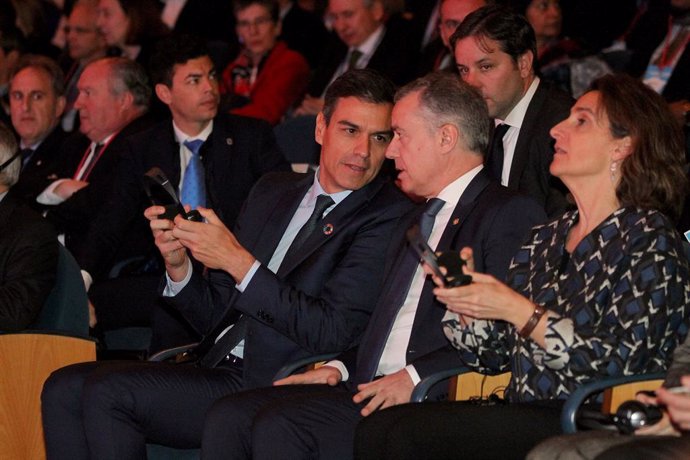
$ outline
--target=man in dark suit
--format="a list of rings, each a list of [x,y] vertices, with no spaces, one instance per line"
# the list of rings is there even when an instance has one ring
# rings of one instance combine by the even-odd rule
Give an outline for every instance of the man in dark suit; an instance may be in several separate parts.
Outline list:
[[[204,458],[222,458],[225,452],[233,452],[233,458],[267,459],[272,458],[351,458],[354,428],[360,419],[379,409],[409,401],[414,384],[432,372],[461,365],[459,358],[442,333],[441,320],[445,309],[434,299],[432,281],[427,280],[417,257],[405,239],[405,231],[418,220],[421,229],[429,225],[428,244],[437,251],[457,251],[466,246],[473,248],[477,269],[504,279],[511,259],[531,227],[545,217],[539,206],[530,198],[517,195],[489,180],[482,166],[483,152],[489,138],[489,125],[486,107],[479,94],[450,74],[437,72],[414,82],[398,91],[392,117],[395,138],[388,148],[386,156],[395,160],[399,184],[405,192],[428,199],[425,213],[414,212],[389,237],[397,244],[389,259],[382,293],[356,352],[346,353],[341,361],[330,362],[316,370],[275,382],[281,386],[233,395],[216,402],[207,414],[202,449]],[[437,205],[435,218],[430,210]],[[264,439],[271,442],[251,442]]]
[[[206,223],[188,222],[179,216],[173,221],[158,218],[163,208],[154,206],[145,211],[166,264],[165,296],[206,338],[200,347],[199,366],[156,363],[134,363],[125,365],[92,363],[68,367],[53,374],[44,388],[42,403],[48,455],[52,458],[82,458],[90,454],[96,458],[132,458],[144,456],[144,440],[177,447],[199,447],[205,410],[219,397],[247,388],[269,385],[276,370],[292,359],[351,348],[360,337],[380,289],[388,235],[412,205],[393,185],[377,178],[391,134],[390,124],[393,84],[372,71],[358,71],[345,74],[328,89],[324,111],[319,116],[316,138],[322,145],[322,157],[317,174],[280,173],[268,175],[256,184],[238,220],[233,234],[210,209],[198,208]],[[204,273],[191,265],[188,253],[206,266]],[[123,390],[133,398],[113,397]],[[115,413],[133,413],[123,419]]]
[[[58,244],[56,236],[50,225],[44,219],[8,193],[19,177],[21,161],[13,133],[0,123],[0,332],[23,330],[36,319],[55,282],[58,260]]]
[[[46,206],[46,218],[53,223],[58,233],[65,235],[65,245],[78,259],[82,252],[84,242],[95,217],[103,206],[113,183],[115,165],[124,146],[124,138],[145,126],[145,120],[142,116],[148,108],[150,93],[147,76],[139,65],[125,58],[104,58],[92,62],[86,67],[79,80],[79,95],[75,105],[79,112],[81,133],[70,136],[63,145],[63,156],[58,171],[53,176],[54,181],[38,196],[37,201]]]
[[[192,158],[192,152],[186,144],[195,140],[203,141],[199,154],[205,175],[206,205],[213,208],[227,227],[232,227],[251,188],[262,175],[271,171],[288,170],[289,166],[277,148],[270,126],[266,123],[242,117],[218,113],[219,95],[215,69],[202,42],[189,36],[174,36],[161,43],[152,59],[152,72],[157,96],[170,110],[173,117],[127,139],[116,171],[113,190],[106,204],[95,219],[78,260],[82,269],[102,281],[114,263],[136,257],[144,260],[138,266],[160,266],[147,221],[142,213],[150,204],[143,187],[144,174],[152,167],[159,167],[168,178],[176,191],[185,196],[182,179]],[[97,283],[90,292],[101,329],[106,330],[124,326],[145,326],[150,324],[149,317],[157,299],[157,286],[162,270],[149,269],[145,276]],[[180,330],[176,336],[174,321],[168,324],[166,312],[157,312],[152,349],[156,350],[193,341],[195,337]],[[130,298],[133,291],[139,297],[126,301],[123,296]]]
[[[64,160],[61,149],[65,136],[58,123],[65,107],[63,75],[58,65],[51,58],[35,55],[25,55],[21,59],[10,80],[10,112],[13,126],[19,137],[19,146],[22,152],[20,180],[12,187],[12,195],[37,208],[36,197],[52,182],[48,177],[56,171]]]
[[[399,17],[392,18],[384,24],[384,3],[380,0],[329,0],[328,9],[334,31],[325,47],[324,59],[316,70],[307,88],[307,94],[293,113],[294,117],[276,127],[276,134],[280,146],[288,160],[293,163],[316,163],[318,159],[318,147],[314,143],[312,137],[316,116],[323,107],[323,95],[330,82],[349,69],[367,68],[377,70],[399,85],[405,83],[413,77],[417,54],[417,47],[410,40],[407,21]]]
[[[535,76],[536,42],[534,32],[525,18],[500,5],[484,7],[468,15],[451,38],[455,59],[461,78],[479,90],[487,103],[490,117],[494,119],[495,127],[486,162],[487,169],[491,176],[512,190],[518,190],[531,196],[543,206],[549,216],[559,215],[567,206],[564,184],[549,174],[549,168],[553,155],[553,142],[549,132],[554,125],[566,118],[573,101],[570,96]]]

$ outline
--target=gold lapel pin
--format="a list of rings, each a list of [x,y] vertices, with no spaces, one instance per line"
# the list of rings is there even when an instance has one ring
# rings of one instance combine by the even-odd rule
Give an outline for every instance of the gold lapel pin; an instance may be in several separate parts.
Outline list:
[[[323,228],[323,233],[326,235],[330,235],[333,233],[334,229],[333,225],[329,223],[327,224],[325,224]]]
[[[459,218],[455,218],[453,221],[453,225],[458,225],[460,221]]]

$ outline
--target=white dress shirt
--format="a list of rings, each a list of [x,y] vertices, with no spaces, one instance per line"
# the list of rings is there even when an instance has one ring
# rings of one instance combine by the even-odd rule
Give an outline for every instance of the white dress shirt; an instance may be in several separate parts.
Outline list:
[[[538,87],[540,81],[538,77],[535,77],[525,94],[510,112],[505,120],[495,119],[496,126],[503,123],[508,125],[509,128],[503,138],[504,154],[504,158],[501,179],[501,184],[507,187],[509,179],[511,168],[520,131],[523,122],[530,103]]]

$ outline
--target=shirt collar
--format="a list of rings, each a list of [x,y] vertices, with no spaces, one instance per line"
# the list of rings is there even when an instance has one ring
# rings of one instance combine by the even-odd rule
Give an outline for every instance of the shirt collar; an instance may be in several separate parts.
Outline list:
[[[313,185],[310,189],[312,196],[308,198],[309,203],[315,202],[317,197],[322,194],[330,196],[333,200],[336,205],[345,199],[353,190],[346,190],[338,192],[331,194],[327,193],[322,187],[319,181],[319,175],[320,167],[318,167],[314,175],[314,180]]]
[[[478,165],[478,166],[465,173],[449,184],[439,193],[437,197],[445,201],[444,205],[441,212],[442,212],[448,207],[454,209],[465,191],[467,187],[477,174],[483,169],[483,165]]]
[[[380,25],[365,41],[358,46],[352,47],[351,46],[350,51],[356,49],[360,51],[364,56],[371,57],[374,53],[381,39],[382,39],[385,28],[383,25]]]
[[[540,82],[540,78],[536,76],[526,92],[520,100],[510,112],[505,120],[495,119],[496,125],[504,123],[512,127],[522,128],[521,127],[530,103],[537,89]]]
[[[173,127],[175,138],[180,145],[189,140],[194,140],[198,139],[205,142],[210,135],[213,129],[213,120],[211,120],[207,126],[196,136],[190,136],[182,131],[176,124],[173,119]]]

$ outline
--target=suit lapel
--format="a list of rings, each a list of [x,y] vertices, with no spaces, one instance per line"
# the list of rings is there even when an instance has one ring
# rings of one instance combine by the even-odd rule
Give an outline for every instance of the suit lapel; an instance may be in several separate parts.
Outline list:
[[[437,247],[437,251],[445,251],[451,249],[459,251],[460,249],[457,243],[457,239],[464,224],[466,219],[470,214],[476,205],[478,197],[485,188],[489,185],[490,181],[484,169],[477,174],[464,191],[450,218]],[[427,277],[419,302],[419,306],[433,306],[434,302],[433,296],[433,292],[434,285],[431,279]],[[414,330],[418,327],[422,327],[429,320],[427,316],[435,314],[436,309],[421,307],[415,316],[412,337],[415,337]]]
[[[275,203],[270,214],[266,219],[265,223],[256,239],[261,244],[257,244],[255,248],[255,257],[267,266],[272,257],[285,231],[304,196],[307,192],[313,182],[313,174],[308,174],[306,177],[298,181],[288,190],[282,193],[280,199]]]
[[[532,139],[535,125],[540,122],[538,115],[546,98],[548,90],[543,82],[540,82],[525,114],[517,141],[511,166],[508,184],[508,188],[512,190],[517,190],[519,183],[521,177],[529,159],[529,146]]]
[[[361,189],[354,191],[349,195],[330,212],[323,220],[323,231],[314,231],[297,252],[292,254],[289,260],[284,258],[277,275],[283,277],[308,257],[321,246],[340,231],[350,220],[356,216],[357,212],[365,202],[369,201],[378,191],[383,186],[383,181],[377,178],[372,183]]]

